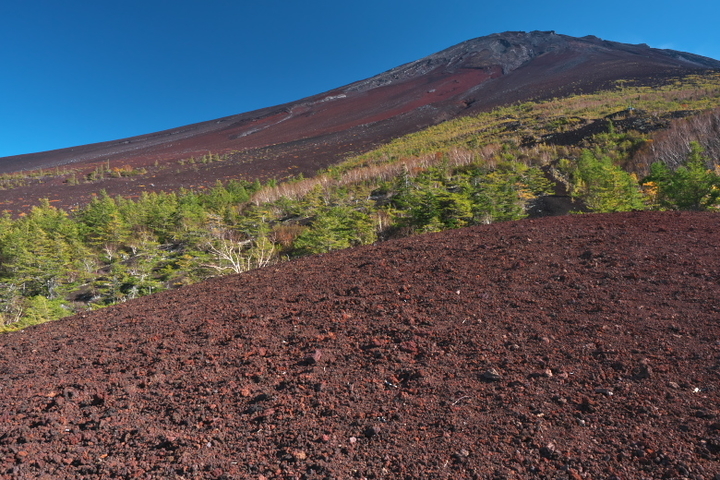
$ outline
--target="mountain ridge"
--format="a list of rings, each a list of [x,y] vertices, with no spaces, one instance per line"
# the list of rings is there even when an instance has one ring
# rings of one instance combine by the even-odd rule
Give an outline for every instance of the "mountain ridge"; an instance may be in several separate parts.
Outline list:
[[[650,52],[661,52],[694,66],[705,68],[720,68],[720,61],[695,54],[668,49],[657,49],[644,44],[629,44],[605,40],[595,36],[575,37],[559,34],[553,31],[535,31],[531,32],[515,31],[507,31],[465,41],[430,55],[394,68],[365,80],[350,84],[352,89],[359,89],[362,85],[369,83],[379,86],[395,80],[407,79],[419,70],[421,75],[439,66],[456,67],[461,65],[467,68],[486,68],[499,64],[503,66],[503,73],[506,74],[518,68],[524,63],[540,55],[562,48],[568,48],[568,43],[573,42],[597,49],[622,49],[637,55]],[[506,59],[508,49],[514,51],[513,62]],[[478,63],[463,63],[465,56],[469,56]],[[398,72],[414,72],[400,77]]]
[[[425,75],[439,67],[468,68],[484,69],[499,66],[503,68],[503,75],[507,75],[537,57],[545,54],[569,49],[575,45],[580,44],[595,50],[615,50],[626,51],[636,55],[649,52],[656,54],[660,52],[679,61],[678,67],[720,69],[720,61],[694,54],[667,49],[656,49],[643,44],[635,45],[605,40],[591,35],[584,37],[573,37],[549,31],[545,32],[535,31],[529,33],[518,31],[508,31],[468,40],[422,58],[391,69],[367,79],[291,102],[209,120],[171,128],[141,135],[66,148],[0,158],[0,165],[4,159],[20,157],[30,157],[44,153],[73,151],[85,147],[95,146],[126,145],[146,140],[151,141],[156,137],[161,137],[180,135],[200,126],[226,123],[233,120],[248,117],[255,119],[263,117],[266,112],[281,110],[286,107],[336,100],[344,93],[368,90],[367,85],[375,88]]]
[[[657,82],[674,76],[720,67],[719,61],[686,53],[607,41],[592,37],[577,38],[550,32],[506,32],[475,38],[369,78],[292,102],[129,138],[44,152],[0,158],[0,173],[56,168],[76,168],[84,175],[103,165],[151,169],[152,165],[174,165],[172,169],[152,175],[153,180],[142,183],[145,189],[177,190],[184,186],[212,185],[215,181],[229,178],[256,179],[282,178],[294,174],[310,175],[335,163],[351,153],[361,153],[398,137],[459,116],[469,115],[511,103],[590,92],[607,87],[619,79]],[[67,207],[85,203],[93,192],[82,186],[71,187],[48,181],[41,188],[24,190],[30,200],[48,197]],[[230,155],[232,160],[221,173],[207,172],[208,168],[176,164],[208,153]],[[140,194],[139,186],[125,192],[126,185],[102,184],[110,194]],[[17,203],[11,193],[0,193],[0,201],[10,208]]]

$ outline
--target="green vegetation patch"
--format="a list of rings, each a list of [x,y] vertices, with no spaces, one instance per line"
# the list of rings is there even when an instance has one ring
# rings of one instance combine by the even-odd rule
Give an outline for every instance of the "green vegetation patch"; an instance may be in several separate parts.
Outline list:
[[[362,245],[389,238],[527,217],[529,206],[540,197],[558,192],[574,197],[594,213],[649,209],[717,210],[720,199],[720,169],[710,139],[719,135],[711,128],[720,108],[720,75],[689,76],[655,89],[620,82],[613,90],[555,100],[509,106],[475,116],[456,119],[395,140],[375,150],[349,159],[311,178],[299,177],[283,183],[231,181],[204,192],[146,193],[135,199],[97,195],[88,205],[69,213],[43,202],[22,218],[0,217],[0,332],[9,331],[90,309],[98,308],[228,273],[240,273],[294,257]],[[106,164],[82,181],[92,181],[109,176],[129,176],[139,173],[129,167],[111,168]],[[224,158],[209,154],[194,162],[213,163]],[[19,177],[2,177],[9,185],[24,181]],[[678,131],[659,140],[657,132]]]

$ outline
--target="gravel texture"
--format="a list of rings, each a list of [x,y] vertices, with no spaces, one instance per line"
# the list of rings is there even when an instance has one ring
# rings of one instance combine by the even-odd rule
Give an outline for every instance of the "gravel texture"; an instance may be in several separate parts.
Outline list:
[[[105,479],[109,478],[310,479],[378,478],[489,479],[720,479],[720,214],[645,213],[578,215],[496,224],[416,237],[294,261],[241,275],[221,278],[0,337],[0,479]]]

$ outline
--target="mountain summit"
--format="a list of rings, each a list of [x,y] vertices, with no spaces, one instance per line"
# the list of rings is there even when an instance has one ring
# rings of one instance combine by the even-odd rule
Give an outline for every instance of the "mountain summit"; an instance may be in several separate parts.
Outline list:
[[[720,68],[719,61],[693,54],[668,50],[654,49],[645,44],[635,45],[606,41],[594,36],[579,38],[558,34],[553,31],[545,32],[536,31],[532,32],[506,32],[468,40],[442,51],[419,60],[398,67],[360,83],[376,86],[428,74],[439,69],[454,73],[461,69],[481,69],[500,72],[506,75],[540,57],[544,57],[544,63],[562,65],[570,67],[598,62],[619,61],[634,59],[638,65],[623,65],[623,70],[614,74],[639,75],[644,70],[648,72],[654,68]],[[569,62],[569,58],[574,58],[575,62]],[[641,64],[643,69],[638,68]]]
[[[173,168],[155,172],[152,187],[171,190],[190,185],[211,184],[217,179],[232,177],[255,178],[280,178],[289,174],[311,174],[353,152],[361,152],[394,138],[452,118],[519,101],[535,100],[599,90],[620,79],[653,84],[673,76],[710,69],[720,69],[719,61],[693,54],[607,41],[592,36],[577,38],[550,32],[506,32],[473,39],[367,79],[301,100],[219,119],[126,139],[0,159],[0,173],[70,165],[74,168],[92,171],[98,165],[148,167],[173,163]],[[209,153],[229,154],[228,161],[208,172],[198,174],[198,166],[176,165],[183,160]],[[37,195],[60,199],[61,204],[83,203],[88,194],[79,186],[75,195],[65,186],[57,194],[50,183]],[[142,188],[124,185],[125,190],[115,191],[114,185],[102,185],[110,193],[137,194]],[[3,194],[0,199],[10,206],[12,199]]]

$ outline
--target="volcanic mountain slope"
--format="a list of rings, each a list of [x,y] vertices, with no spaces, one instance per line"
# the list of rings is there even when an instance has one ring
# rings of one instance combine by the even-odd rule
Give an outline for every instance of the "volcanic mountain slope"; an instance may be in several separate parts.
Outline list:
[[[283,105],[128,139],[0,159],[0,173],[64,166],[88,170],[109,162],[113,167],[171,165],[168,169],[154,169],[151,180],[140,182],[107,182],[103,184],[70,186],[51,181],[23,189],[22,195],[0,192],[0,201],[11,202],[18,196],[27,204],[40,197],[55,199],[67,206],[87,200],[88,190],[106,189],[110,194],[136,194],[145,189],[172,189],[213,183],[218,179],[240,176],[247,179],[281,177],[296,173],[311,174],[352,152],[360,152],[396,137],[454,117],[520,101],[594,91],[619,79],[655,82],[665,77],[696,71],[720,68],[720,62],[691,54],[606,41],[593,37],[576,38],[549,32],[508,32],[474,39],[360,82]],[[209,153],[234,153],[221,165],[178,165],[178,161]]]
[[[656,212],[558,217],[496,224],[409,238],[295,261],[242,275],[218,279],[0,337],[0,479],[197,478],[233,479],[440,478],[560,478],[579,479],[720,478],[720,276],[718,214]]]

